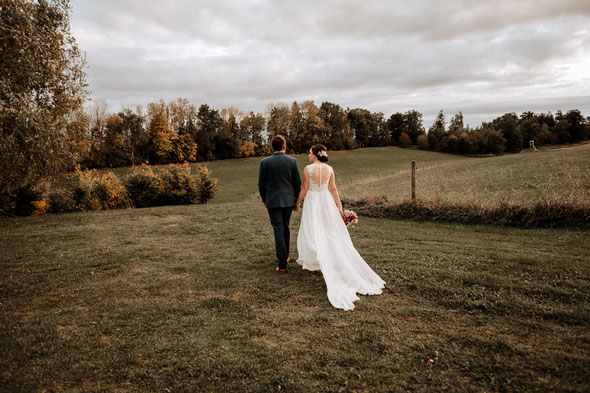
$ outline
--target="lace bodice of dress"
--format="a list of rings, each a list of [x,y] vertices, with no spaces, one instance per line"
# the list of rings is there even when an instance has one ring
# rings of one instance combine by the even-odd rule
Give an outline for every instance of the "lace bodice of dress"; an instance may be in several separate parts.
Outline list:
[[[321,163],[322,164],[312,164],[307,166],[305,170],[308,170],[309,178],[309,184],[308,191],[328,191],[328,185],[330,177],[332,173],[332,169],[329,165]]]

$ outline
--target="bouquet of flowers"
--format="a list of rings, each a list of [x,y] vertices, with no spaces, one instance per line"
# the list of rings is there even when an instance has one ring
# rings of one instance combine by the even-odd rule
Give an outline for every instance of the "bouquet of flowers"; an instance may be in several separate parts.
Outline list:
[[[358,217],[356,213],[354,211],[350,210],[344,210],[342,216],[344,222],[347,227],[354,224],[358,223]]]

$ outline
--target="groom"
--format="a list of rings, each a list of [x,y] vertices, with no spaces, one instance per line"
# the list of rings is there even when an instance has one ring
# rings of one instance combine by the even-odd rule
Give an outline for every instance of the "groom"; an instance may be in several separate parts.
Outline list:
[[[276,254],[278,261],[277,271],[286,273],[289,254],[290,241],[289,220],[301,187],[301,180],[296,159],[285,154],[286,148],[286,141],[283,136],[277,135],[272,139],[271,144],[274,151],[273,155],[262,160],[260,164],[258,184],[260,195],[268,210],[270,221],[274,231]]]

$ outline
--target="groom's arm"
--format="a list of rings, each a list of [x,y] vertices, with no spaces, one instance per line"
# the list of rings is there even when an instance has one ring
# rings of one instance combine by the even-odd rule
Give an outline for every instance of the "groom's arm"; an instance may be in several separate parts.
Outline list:
[[[262,201],[262,202],[266,204],[266,185],[265,187],[266,181],[266,174],[264,169],[264,165],[263,161],[261,161],[259,169],[259,173],[258,184],[259,191]]]

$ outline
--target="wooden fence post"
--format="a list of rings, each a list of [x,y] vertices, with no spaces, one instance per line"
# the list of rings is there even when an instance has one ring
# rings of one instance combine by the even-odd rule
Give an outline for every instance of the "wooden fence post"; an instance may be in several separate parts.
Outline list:
[[[412,184],[412,201],[415,201],[416,199],[416,164],[414,160],[412,160],[411,163]]]

